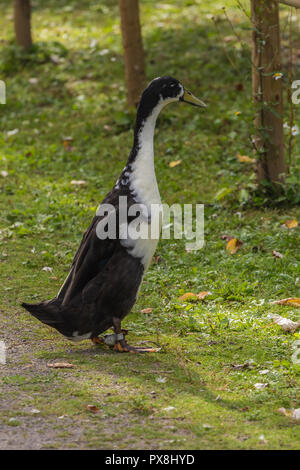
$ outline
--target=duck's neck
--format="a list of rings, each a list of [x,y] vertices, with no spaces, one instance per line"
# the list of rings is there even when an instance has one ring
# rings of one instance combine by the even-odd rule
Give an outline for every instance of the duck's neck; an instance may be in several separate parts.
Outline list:
[[[134,143],[128,162],[131,172],[131,186],[139,201],[145,204],[160,203],[160,197],[156,179],[154,163],[154,136],[156,121],[159,113],[162,107],[159,102],[151,112],[146,115],[141,106],[138,110],[134,134]]]

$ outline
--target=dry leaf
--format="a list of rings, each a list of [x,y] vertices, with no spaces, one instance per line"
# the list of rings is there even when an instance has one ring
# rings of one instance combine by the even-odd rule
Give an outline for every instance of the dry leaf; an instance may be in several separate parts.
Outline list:
[[[19,129],[17,128],[14,129],[10,131],[7,131],[7,136],[12,136],[18,133],[19,131]]]
[[[296,409],[295,408],[292,412],[292,418],[296,420],[300,420],[300,408]]]
[[[84,405],[84,406],[87,410],[92,412],[93,413],[97,413],[99,412],[99,408],[95,405]]]
[[[289,319],[283,317],[279,315],[273,315],[272,318],[273,318],[273,322],[277,324],[282,327],[283,330],[287,332],[290,331],[295,331],[300,325],[300,323],[299,322],[295,322]]]
[[[159,255],[155,257],[154,257],[152,262],[159,263],[160,263],[164,262],[163,258]]]
[[[231,254],[235,254],[238,250],[243,244],[243,242],[236,238],[233,238],[228,242],[226,246],[226,250]]]
[[[151,314],[153,310],[152,308],[146,308],[142,310],[139,312],[146,314]]]
[[[178,161],[173,161],[169,163],[169,167],[173,168],[174,167],[178,165],[183,161],[181,160],[176,160]]]
[[[52,368],[73,368],[74,366],[74,364],[70,363],[58,362],[56,363],[49,363],[48,362],[47,367]]]
[[[279,413],[287,417],[292,418],[296,420],[300,420],[300,408],[296,409],[286,409],[283,407],[277,410]]]
[[[281,409],[280,407],[277,411],[281,414],[285,416],[291,416],[291,412],[283,407]]]
[[[51,267],[46,266],[42,268],[43,271],[48,272],[52,272],[53,270],[53,268]]]
[[[236,36],[230,35],[228,36],[226,36],[223,38],[226,43],[236,41]]]
[[[161,383],[166,383],[167,379],[166,377],[162,377],[160,376],[156,378],[156,382]]]
[[[230,364],[231,367],[236,370],[250,369],[254,369],[256,367],[254,362],[251,360],[249,360],[242,364]]]
[[[197,294],[195,294],[191,292],[186,293],[179,297],[179,300],[184,301],[186,300],[191,301],[204,300],[207,296],[212,294],[212,293],[208,291],[204,291]]]
[[[288,220],[283,224],[289,229],[296,228],[298,225],[298,221],[295,219],[290,219],[292,220]]]
[[[191,300],[196,301],[197,299],[197,295],[191,292],[190,292],[183,294],[180,298],[179,296],[179,300],[185,301],[186,300]]]
[[[73,138],[71,137],[64,137],[63,140],[63,144],[66,151],[70,151],[74,149],[73,148],[71,144],[73,142]]]
[[[229,241],[233,239],[234,237],[230,235],[223,234],[222,236],[221,234],[221,239],[224,240]]]
[[[86,183],[86,181],[84,180],[72,180],[70,184],[73,185],[85,185]]]
[[[207,291],[202,291],[204,292],[199,292],[201,293],[197,294],[197,299],[202,300],[206,298],[207,296],[212,294],[211,292]]]
[[[268,387],[269,384],[265,383],[258,383],[254,384],[254,387],[258,390],[263,390]]]
[[[255,159],[251,158],[248,156],[243,156],[239,154],[238,153],[237,157],[239,161],[239,162],[254,163],[255,161]]]
[[[286,298],[281,300],[273,301],[272,304],[276,304],[285,305],[291,306],[300,307],[300,298]]]
[[[31,84],[36,85],[38,82],[38,78],[32,77],[28,79],[28,82]]]
[[[272,254],[273,256],[277,258],[283,258],[283,255],[281,253],[274,250],[273,249]]]

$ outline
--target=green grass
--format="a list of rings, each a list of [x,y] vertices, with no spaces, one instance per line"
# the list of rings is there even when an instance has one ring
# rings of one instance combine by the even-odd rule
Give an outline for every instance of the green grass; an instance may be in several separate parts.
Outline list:
[[[299,228],[288,230],[281,225],[286,219],[300,218],[299,206],[254,209],[244,203],[240,190],[254,182],[253,167],[237,162],[236,153],[253,156],[249,139],[252,118],[249,50],[231,41],[226,46],[234,59],[238,72],[230,66],[209,14],[222,14],[221,6],[225,5],[238,33],[247,39],[250,34],[248,21],[235,6],[235,1],[224,0],[212,6],[211,2],[172,1],[157,5],[149,1],[141,1],[141,14],[149,80],[158,75],[170,74],[181,80],[187,88],[209,104],[207,112],[203,113],[184,105],[168,106],[159,119],[155,145],[157,176],[163,201],[167,203],[205,203],[205,247],[198,252],[188,253],[182,240],[161,240],[157,251],[163,262],[152,264],[145,278],[138,302],[124,323],[130,330],[130,343],[135,344],[143,340],[158,341],[163,347],[161,353],[150,355],[120,355],[86,342],[72,344],[32,318],[20,308],[20,301],[36,301],[54,297],[66,275],[76,248],[99,203],[114,183],[123,167],[131,146],[134,113],[126,109],[122,54],[116,2],[70,2],[63,9],[58,1],[34,1],[33,36],[41,44],[25,65],[10,44],[13,35],[10,5],[1,1],[0,31],[4,40],[0,61],[0,77],[7,83],[7,104],[0,107],[0,171],[8,171],[8,177],[1,177],[0,250],[1,283],[0,336],[8,345],[8,363],[1,367],[1,416],[7,447],[48,448],[295,449],[299,448],[300,428],[298,423],[278,413],[278,408],[299,408],[299,367],[292,362],[292,346],[300,333],[284,334],[267,315],[277,313],[299,321],[299,310],[270,304],[271,300],[300,295]],[[213,292],[203,303],[182,303],[177,299],[185,292],[199,292],[206,290]],[[224,233],[235,236],[244,242],[237,254],[230,256],[221,237]],[[224,188],[237,188],[237,200],[216,202],[215,195]],[[49,369],[47,362],[73,362],[74,369]],[[294,175],[299,169],[299,135],[294,146]],[[233,35],[229,24],[220,19],[219,27],[224,37]],[[67,135],[73,138],[71,152],[64,149],[63,140]],[[252,360],[253,368],[236,369],[232,366]],[[71,186],[72,179],[83,179],[88,183],[83,187]],[[286,41],[285,25],[287,9],[282,8],[283,40]],[[259,382],[269,383],[263,391],[257,391],[253,385]],[[87,410],[87,404],[97,405],[99,412],[94,414]],[[171,170],[168,163],[181,158],[183,162]],[[140,309],[153,307],[152,315],[141,314]],[[283,259],[273,258],[272,249],[282,253]],[[52,54],[60,56],[58,64],[48,59]],[[6,133],[14,129],[20,129],[13,137]],[[244,90],[236,91],[237,83],[243,83]],[[97,39],[97,45],[91,48],[91,39]],[[299,123],[299,109],[295,107],[296,119]],[[45,266],[52,267],[52,272],[42,271]],[[29,78],[38,78],[38,83],[30,83]],[[265,376],[258,372],[269,369]]]

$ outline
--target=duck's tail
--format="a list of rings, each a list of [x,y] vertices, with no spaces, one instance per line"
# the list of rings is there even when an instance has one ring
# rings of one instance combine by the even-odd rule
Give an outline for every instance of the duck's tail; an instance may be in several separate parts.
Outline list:
[[[29,313],[42,322],[60,331],[63,327],[64,322],[61,314],[59,302],[55,299],[49,301],[45,301],[38,304],[29,304],[24,302],[21,304],[23,308],[25,308]]]

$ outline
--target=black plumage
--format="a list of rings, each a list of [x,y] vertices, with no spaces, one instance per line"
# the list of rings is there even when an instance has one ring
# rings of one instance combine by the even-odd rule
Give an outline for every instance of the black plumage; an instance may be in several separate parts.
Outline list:
[[[118,229],[115,238],[100,239],[97,234],[97,226],[104,216],[96,215],[88,229],[84,234],[81,243],[73,260],[69,274],[57,296],[53,299],[36,304],[23,303],[22,306],[42,322],[56,329],[65,336],[73,340],[90,338],[95,339],[103,332],[112,327],[115,329],[117,351],[139,351],[135,348],[129,347],[125,341],[121,323],[123,319],[130,311],[135,303],[144,272],[147,268],[142,255],[138,256],[120,239]],[[161,109],[171,101],[188,101],[194,104],[197,99],[190,94],[186,100],[186,92],[181,84],[175,79],[171,77],[161,77],[152,81],[143,93],[139,104],[134,132],[134,140],[127,164],[114,187],[100,204],[109,204],[114,207],[116,213],[117,229],[118,224],[120,196],[126,196],[128,207],[137,203],[152,204],[154,200],[140,200],[139,192],[143,193],[143,181],[133,185],[134,170],[136,162],[143,150],[143,130],[149,120],[154,135],[155,120]],[[127,222],[130,223],[134,217],[127,217]],[[155,172],[152,180],[156,184]],[[149,158],[154,158],[150,151]],[[144,249],[148,250],[146,243]]]

